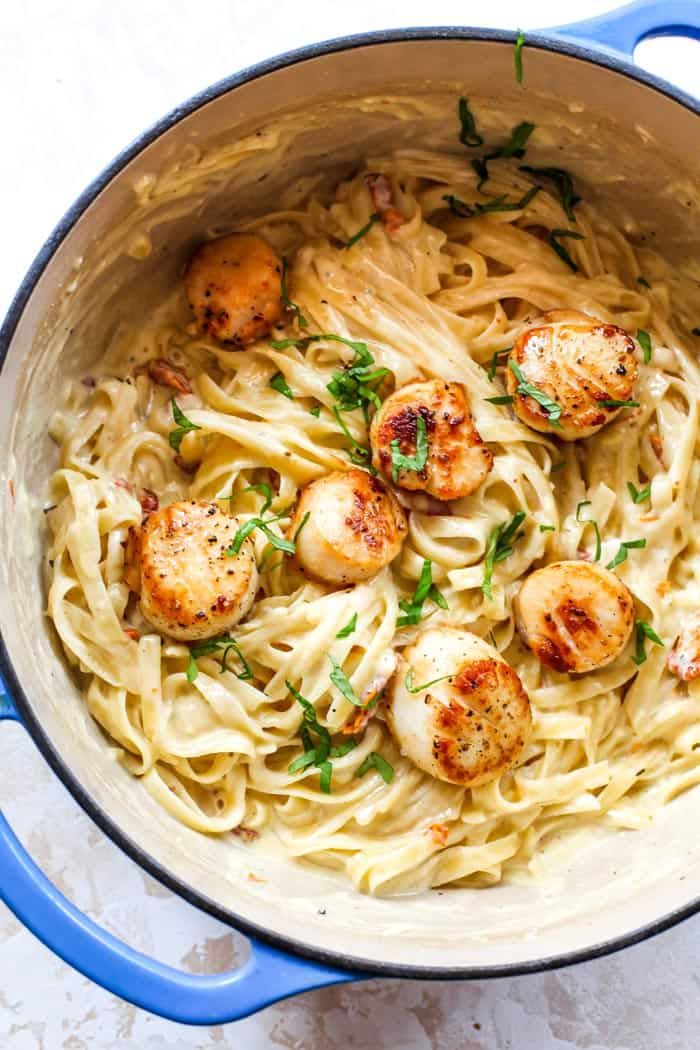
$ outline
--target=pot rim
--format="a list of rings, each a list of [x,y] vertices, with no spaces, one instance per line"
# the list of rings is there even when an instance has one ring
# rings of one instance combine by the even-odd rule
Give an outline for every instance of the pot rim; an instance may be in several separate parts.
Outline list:
[[[23,724],[45,760],[87,815],[131,860],[186,902],[253,939],[304,958],[366,976],[453,980],[509,977],[552,970],[601,957],[643,941],[700,912],[700,895],[685,905],[629,932],[581,949],[519,963],[480,966],[444,967],[382,963],[309,945],[238,916],[172,874],[141,847],[96,803],[57,751],[32,708],[12,664],[4,639],[0,632],[0,671]],[[171,110],[131,142],[85,189],[66,212],[38,252],[14,296],[0,330],[0,373],[4,364],[17,327],[37,283],[64,240],[102,190],[106,188],[128,163],[175,125],[210,102],[269,73],[312,59],[369,46],[410,41],[453,39],[515,44],[517,32],[467,27],[440,26],[381,30],[334,38],[289,51],[254,64],[223,78]],[[526,47],[573,57],[610,70],[660,92],[700,117],[700,101],[614,53],[574,44],[545,32],[527,32]]]

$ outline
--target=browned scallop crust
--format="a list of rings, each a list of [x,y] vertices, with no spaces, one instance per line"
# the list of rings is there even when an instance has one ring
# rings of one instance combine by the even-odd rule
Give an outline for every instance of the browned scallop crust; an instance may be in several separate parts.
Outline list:
[[[521,420],[534,429],[552,434],[569,441],[590,436],[619,413],[620,409],[602,404],[606,401],[623,401],[632,399],[634,384],[637,377],[636,343],[624,329],[576,311],[551,311],[523,331],[514,344],[510,357],[519,368],[524,378],[561,406],[560,428],[553,426],[546,409],[531,397],[517,393],[518,380],[509,365],[505,372],[508,393],[514,397],[514,410]]]
[[[452,683],[457,696],[446,704],[428,695],[425,702],[432,707],[436,731],[433,741],[433,758],[439,778],[453,783],[473,787],[495,779],[516,764],[528,739],[531,726],[531,712],[529,699],[516,672],[502,660],[484,659],[469,662],[462,667]]]
[[[545,665],[559,672],[582,673],[604,666],[616,658],[627,644],[633,628],[635,615],[633,599],[627,588],[614,573],[596,564],[576,561],[567,561],[552,564],[531,574],[524,582],[516,602],[516,623],[524,642]]]
[[[290,537],[296,534],[308,513],[309,517],[297,537],[296,560],[308,575],[323,582],[342,584],[366,580],[375,575],[398,554],[407,531],[406,518],[394,496],[379,479],[358,468],[333,472],[313,482],[304,489],[294,511],[289,530]]]
[[[199,331],[235,348],[240,348],[269,334],[271,327],[280,320],[283,310],[281,299],[281,261],[272,248],[262,237],[250,234],[234,234],[202,245],[192,257],[185,274],[185,288],[189,305],[194,312]]]
[[[232,557],[226,555],[239,527],[238,519],[226,515],[214,502],[180,501],[151,514],[141,528],[139,541],[141,609],[144,616],[159,631],[181,640],[205,639],[226,631],[241,619],[252,603],[257,585],[257,572],[252,541],[246,540],[238,554]]]
[[[424,419],[428,440],[428,457],[424,468],[419,472],[403,469],[398,472],[396,484],[407,490],[421,490],[441,501],[455,500],[470,494],[480,486],[493,466],[493,455],[484,443],[473,421],[463,386],[458,382],[430,381],[409,383],[387,398],[373,419],[370,435],[374,466],[388,478],[392,477],[392,442],[397,441],[400,452],[410,457],[416,454],[418,418]]]

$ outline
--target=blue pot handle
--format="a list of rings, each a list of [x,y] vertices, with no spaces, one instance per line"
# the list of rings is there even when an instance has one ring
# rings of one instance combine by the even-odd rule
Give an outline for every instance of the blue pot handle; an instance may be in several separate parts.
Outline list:
[[[567,39],[613,50],[631,58],[638,43],[646,37],[667,35],[684,36],[700,40],[700,0],[637,0],[637,2],[583,21],[550,29],[548,34]]]
[[[176,1022],[197,1025],[213,1025],[241,1019],[283,998],[318,987],[356,980],[362,975],[332,968],[293,956],[260,942],[250,941],[251,954],[245,965],[236,971],[212,976],[191,975],[162,964],[130,948],[94,923],[69,902],[48,880],[29,856],[0,813],[0,898],[39,939],[71,966],[107,990],[144,1009]],[[0,695],[0,719],[20,720],[7,693]]]

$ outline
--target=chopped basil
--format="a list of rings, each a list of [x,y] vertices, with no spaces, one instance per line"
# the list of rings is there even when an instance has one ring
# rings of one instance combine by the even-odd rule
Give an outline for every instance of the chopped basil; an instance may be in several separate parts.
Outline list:
[[[268,526],[286,516],[290,508],[286,508],[280,513],[264,521],[263,516],[270,507],[272,496],[270,486],[266,484],[248,486],[241,494],[250,491],[261,491],[264,496],[264,502],[257,515],[245,522],[237,531],[232,542],[225,552],[226,556],[233,557],[237,555],[246,539],[255,529],[260,529],[274,548],[282,551],[287,554],[294,554],[296,549],[294,541],[287,540],[273,532]],[[298,529],[296,535],[306,522],[306,517]]]
[[[555,532],[557,528],[553,525],[547,524],[539,524],[539,530],[541,533],[550,532]]]
[[[345,638],[354,633],[357,627],[357,613],[355,612],[347,624],[336,634],[336,638]]]
[[[493,597],[491,584],[495,565],[509,556],[513,553],[513,545],[523,534],[518,532],[526,516],[525,512],[521,510],[515,513],[510,523],[502,522],[492,530],[487,543],[484,564],[484,574],[481,589],[487,599],[491,600]]]
[[[636,650],[632,658],[635,664],[640,665],[646,661],[647,657],[645,642],[647,638],[655,644],[663,647],[664,643],[648,622],[640,620],[636,620],[635,626],[636,642]]]
[[[253,678],[253,673],[237,642],[226,633],[215,638],[208,639],[190,648],[188,667],[186,673],[187,680],[191,683],[195,681],[198,675],[197,658],[221,652],[221,673],[230,670],[227,663],[229,654],[232,650],[239,659],[243,667],[242,673],[236,672],[237,677],[242,680],[249,680]]]
[[[496,405],[511,405],[514,401],[514,397],[510,395],[502,395],[489,398],[485,398],[484,400],[489,403]]]
[[[501,158],[520,157],[524,154],[526,145],[536,126],[534,123],[526,121],[520,123],[512,129],[510,139],[498,152],[497,156]]]
[[[646,547],[646,539],[637,539],[639,540],[626,541],[622,542],[617,553],[613,559],[605,568],[611,570],[626,561],[628,557],[628,551],[631,549],[642,549]]]
[[[585,237],[578,232],[566,229],[553,229],[550,234],[549,243],[554,251],[573,272],[578,272],[579,268],[567,250],[560,242],[560,238],[571,238],[577,240],[581,240]]]
[[[632,481],[627,481],[627,488],[634,503],[637,504],[644,502],[650,497],[651,491],[651,485],[650,483],[638,490]]]
[[[561,168],[551,167],[539,168],[521,164],[520,170],[536,176],[549,179],[553,181],[559,193],[562,206],[567,217],[572,222],[576,221],[573,209],[582,199],[575,193],[571,176],[568,172]]]
[[[647,331],[638,328],[637,333],[637,339],[642,349],[644,363],[648,364],[651,360],[652,354],[652,348],[651,339]]]
[[[401,470],[419,473],[425,468],[428,458],[429,447],[426,422],[422,415],[418,414],[415,418],[416,424],[416,447],[414,455],[405,455],[401,450],[399,438],[393,439],[390,444],[392,463],[392,481],[396,484]]]
[[[287,260],[283,256],[282,261],[281,286],[281,300],[284,308],[295,315],[298,323],[301,328],[308,328],[308,321],[302,314],[299,306],[289,298],[286,281],[287,277]]]
[[[368,353],[366,343],[359,341],[354,341],[333,333],[320,333],[298,337],[291,337],[280,341],[270,340],[269,343],[270,347],[277,350],[283,350],[292,347],[301,348],[305,348],[313,342],[325,340],[330,341],[339,342],[351,348],[359,355],[363,355]]]
[[[476,158],[472,159],[471,164],[473,168],[479,177],[479,180],[477,184],[477,190],[480,191],[484,183],[489,180],[488,164],[488,160],[494,158],[498,154],[491,154],[483,158]]]
[[[168,438],[170,447],[179,453],[182,440],[186,433],[202,429],[199,425],[192,423],[184,414],[173,397],[171,400],[171,408],[174,421],[177,425],[177,428],[170,431]]]
[[[379,409],[381,402],[376,391],[389,372],[389,368],[373,368],[375,362],[365,343],[356,343],[356,357],[352,364],[340,371],[334,373],[327,387],[337,403],[338,410],[346,412],[361,408],[367,423],[369,418],[368,411],[370,404]]]
[[[552,465],[550,470],[550,474],[558,472],[565,468],[566,462],[562,460],[557,463]]]
[[[337,406],[333,406],[333,413],[342,431],[349,441],[352,446],[347,451],[350,461],[356,465],[364,468],[373,474],[378,473],[371,462],[371,451],[358,443],[351,434],[347,426],[342,419]]]
[[[294,395],[285,378],[281,371],[277,371],[271,378],[269,382],[269,386],[290,400],[294,400]]]
[[[495,351],[490,362],[487,374],[489,380],[493,382],[497,369],[500,365],[500,358],[509,354],[513,347],[507,349],[499,351]]]
[[[458,113],[461,126],[459,140],[463,145],[471,148],[479,146],[483,144],[483,139],[476,129],[475,119],[469,108],[468,100],[464,97],[460,97],[458,107]]]
[[[380,215],[377,213],[373,213],[366,224],[361,227],[343,246],[346,250],[353,246],[362,238],[367,234],[374,224],[380,221]]]
[[[551,426],[556,429],[560,429],[561,425],[559,421],[562,414],[562,407],[548,395],[537,387],[526,380],[521,370],[511,356],[508,363],[510,369],[516,378],[517,382],[516,392],[519,396],[530,397],[545,410]]]
[[[355,778],[362,778],[370,769],[374,768],[379,774],[386,784],[390,784],[394,776],[394,768],[382,756],[375,752],[371,752],[365,759],[358,768],[355,773]]]
[[[331,682],[335,685],[344,697],[355,706],[362,708],[366,706],[362,701],[355,693],[349,680],[346,674],[333,655],[328,654],[330,660],[333,667],[330,677]]]
[[[580,513],[583,507],[591,506],[591,500],[586,500],[578,503],[576,510],[576,521],[582,525],[590,524],[593,526],[596,542],[594,561],[598,562],[600,560],[602,549],[600,530],[596,520],[591,518],[581,519]]]
[[[428,599],[442,609],[448,609],[447,601],[432,581],[432,562],[425,558],[415,592],[410,600],[403,599],[399,603],[399,607],[405,615],[397,618],[397,627],[419,624],[422,617],[423,604]]]
[[[448,203],[453,214],[462,218],[473,217],[477,215],[495,212],[523,210],[542,188],[534,185],[519,201],[508,201],[506,195],[502,195],[484,203],[477,203],[471,205],[452,195],[445,195],[441,198]]]
[[[516,81],[521,84],[523,80],[523,69],[522,50],[525,43],[525,37],[521,30],[518,30],[518,34],[516,40],[514,56],[515,70]]]
[[[427,682],[417,686],[413,686],[413,667],[409,667],[405,679],[405,686],[408,692],[415,694],[426,690],[433,685],[446,680],[452,679],[453,675],[448,674],[437,677]]]
[[[357,743],[354,739],[342,742],[338,747],[331,747],[331,738],[329,730],[319,722],[313,705],[294,688],[290,682],[286,681],[287,688],[301,706],[304,712],[300,729],[300,736],[305,752],[289,765],[288,772],[293,774],[314,765],[318,768],[320,776],[320,790],[329,795],[331,791],[332,765],[328,758],[342,757],[355,747]],[[312,734],[318,739],[314,742]]]
[[[301,521],[299,525],[295,531],[292,540],[295,545],[300,534],[306,525],[310,517],[310,511],[307,511],[303,516]]]
[[[637,277],[637,283],[650,290],[651,286],[649,282],[641,275]]]
[[[616,408],[631,407],[639,407],[641,402],[634,400],[628,400],[606,399],[598,402],[598,404],[605,407]]]
[[[319,418],[321,411],[321,405],[316,405],[309,410],[310,414],[316,418]]]

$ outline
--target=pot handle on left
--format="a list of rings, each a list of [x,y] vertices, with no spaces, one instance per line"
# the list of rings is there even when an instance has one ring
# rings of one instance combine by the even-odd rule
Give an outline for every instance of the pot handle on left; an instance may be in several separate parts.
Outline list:
[[[32,860],[0,812],[0,898],[25,926],[68,964],[107,990],[144,1009],[176,1022],[194,1025],[213,1025],[241,1019],[279,1000],[313,988],[356,980],[364,975],[330,967],[286,953],[261,942],[250,940],[251,954],[246,963],[237,971],[209,976],[192,975],[164,965],[129,947],[95,924],[56,889]],[[0,720],[21,720],[6,691],[0,694]]]
[[[700,0],[638,0],[630,4],[583,21],[548,29],[547,34],[612,50],[631,58],[638,43],[647,37],[667,35],[686,37],[700,40]]]

